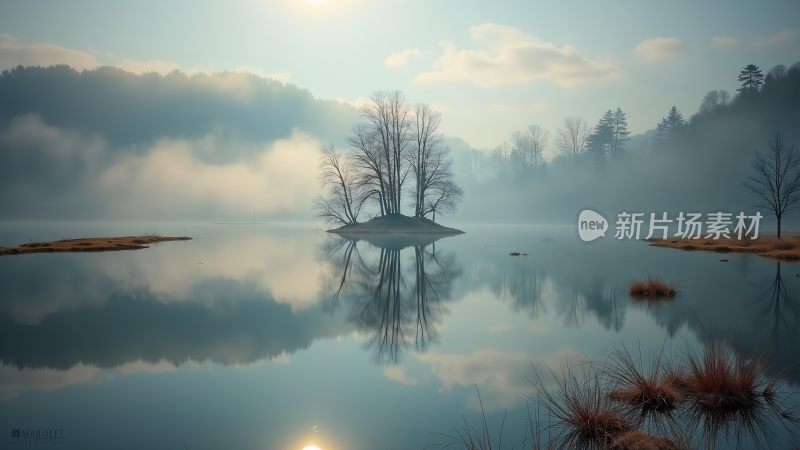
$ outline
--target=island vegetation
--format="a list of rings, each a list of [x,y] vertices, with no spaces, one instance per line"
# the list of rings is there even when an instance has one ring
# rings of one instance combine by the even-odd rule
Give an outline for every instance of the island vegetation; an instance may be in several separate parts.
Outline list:
[[[93,252],[148,249],[149,245],[157,242],[191,240],[191,237],[183,236],[171,236],[147,235],[145,236],[105,237],[99,237],[59,240],[58,241],[26,243],[15,247],[0,247],[0,256],[7,255],[15,255],[37,253],[66,252]]]
[[[368,103],[360,109],[366,122],[355,126],[347,140],[348,150],[343,155],[331,144],[324,149],[320,165],[320,177],[323,193],[317,200],[315,207],[318,216],[341,227],[330,231],[351,233],[366,232],[462,233],[460,231],[435,224],[437,213],[452,212],[464,193],[454,180],[449,151],[440,132],[441,114],[433,110],[426,104],[409,105],[401,92],[392,91],[374,93]],[[404,205],[413,209],[413,216],[409,217],[403,214]],[[373,217],[364,224],[358,220],[364,213]],[[409,202],[407,194],[413,197]]]

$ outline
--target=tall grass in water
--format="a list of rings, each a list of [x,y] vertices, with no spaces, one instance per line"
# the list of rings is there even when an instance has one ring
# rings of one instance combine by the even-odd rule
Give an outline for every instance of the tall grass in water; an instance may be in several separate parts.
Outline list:
[[[795,392],[779,392],[780,380],[797,366],[787,367],[772,378],[767,378],[756,361],[740,358],[730,348],[711,339],[704,349],[697,351],[689,347],[683,356],[673,360],[664,358],[664,347],[658,350],[644,363],[640,352],[637,361],[625,347],[611,353],[605,361],[563,365],[556,370],[548,367],[545,373],[534,367],[534,377],[531,381],[538,394],[538,407],[548,413],[545,421],[528,417],[530,434],[523,440],[522,446],[503,444],[502,428],[506,418],[504,414],[499,438],[496,443],[489,436],[489,429],[481,400],[482,424],[480,428],[471,427],[466,421],[445,447],[470,450],[563,448],[578,449],[660,450],[698,448],[770,448],[772,432],[780,426],[794,439],[800,438],[800,421],[797,416],[798,407],[787,402]],[[546,383],[542,377],[542,373],[548,375]]]
[[[730,348],[713,340],[700,352],[688,349],[686,363],[688,367],[688,424],[701,434],[706,444],[720,441],[737,444],[749,438],[758,446],[767,446],[770,435],[770,423],[776,422],[791,432],[793,426],[800,424],[796,405],[787,405],[787,396],[778,391],[779,381],[797,365],[786,367],[771,379],[766,377],[757,361],[739,357]]]
[[[548,411],[554,422],[549,425],[547,431],[553,433],[558,448],[584,449],[609,448],[614,441],[624,434],[635,431],[629,412],[618,403],[611,400],[604,389],[604,385],[593,364],[587,363],[571,366],[565,363],[558,371],[547,368],[556,385],[555,393],[549,390],[536,369],[533,382],[539,396],[539,401]]]

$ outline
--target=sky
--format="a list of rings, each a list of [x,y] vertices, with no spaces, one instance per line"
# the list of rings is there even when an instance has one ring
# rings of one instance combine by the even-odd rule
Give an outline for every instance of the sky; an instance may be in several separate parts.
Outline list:
[[[695,112],[704,93],[713,89],[735,90],[738,69],[751,62],[765,68],[800,61],[800,2],[690,1],[651,2],[638,0],[597,2],[555,1],[455,1],[279,0],[135,2],[83,1],[61,2],[29,1],[0,1],[0,69],[22,64],[69,63],[81,69],[110,64],[135,72],[180,70],[188,72],[246,71],[298,85],[319,98],[335,99],[357,105],[377,89],[401,89],[412,102],[427,102],[444,114],[443,131],[479,148],[491,149],[515,131],[535,122],[554,133],[565,117],[579,116],[594,124],[604,110],[621,106],[628,114],[631,131],[638,133],[651,129],[673,104],[687,115]]]

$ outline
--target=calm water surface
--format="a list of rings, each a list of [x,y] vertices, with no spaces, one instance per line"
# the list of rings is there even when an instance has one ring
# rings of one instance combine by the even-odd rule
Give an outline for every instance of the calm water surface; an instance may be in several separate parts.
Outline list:
[[[519,443],[523,439],[529,409],[536,410],[531,368],[603,357],[622,344],[645,354],[663,345],[669,355],[706,342],[712,335],[746,357],[758,357],[772,373],[800,358],[800,266],[744,255],[720,255],[649,247],[639,242],[600,241],[590,245],[578,242],[572,229],[500,226],[463,227],[468,234],[438,240],[350,242],[305,225],[73,224],[69,225],[0,225],[0,245],[81,236],[156,233],[192,235],[193,241],[163,243],[141,251],[82,254],[40,254],[0,258],[0,448],[29,448],[300,449],[312,443],[325,450],[362,449],[419,449],[448,440],[439,433],[451,433],[464,417],[477,421],[479,410],[475,389],[479,388],[490,425],[498,427],[506,410],[505,440]],[[636,302],[627,296],[627,285],[652,274],[673,282],[681,293],[674,301],[658,305]],[[58,442],[19,443],[10,437],[13,429],[60,429],[66,438]],[[781,427],[771,427],[770,447],[787,448],[794,442]],[[795,391],[800,378],[795,373],[784,387]],[[528,256],[510,257],[509,251],[527,252]]]

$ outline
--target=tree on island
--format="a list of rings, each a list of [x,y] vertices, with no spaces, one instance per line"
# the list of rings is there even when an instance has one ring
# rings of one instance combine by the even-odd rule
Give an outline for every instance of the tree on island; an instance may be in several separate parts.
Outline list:
[[[440,132],[441,116],[427,105],[420,104],[413,108],[408,105],[403,94],[398,91],[385,92],[381,91],[372,95],[370,102],[361,108],[365,122],[354,127],[347,140],[349,148],[347,155],[340,155],[332,149],[323,153],[320,178],[323,192],[316,204],[317,215],[330,222],[345,225],[358,223],[359,212],[365,207],[373,207],[376,216],[401,215],[404,193],[413,193],[414,216],[420,218],[454,209],[463,193],[453,180],[452,163]],[[409,188],[407,180],[415,182],[413,188]],[[332,159],[331,152],[337,157]]]
[[[764,155],[756,151],[753,165],[755,172],[746,185],[759,199],[757,206],[770,211],[777,219],[777,238],[781,239],[781,222],[784,215],[800,205],[800,158],[794,145],[786,149],[781,132],[777,132],[774,138],[769,142],[769,151]]]
[[[763,83],[764,75],[758,66],[754,64],[749,64],[743,68],[738,76],[738,81],[742,83],[740,88],[736,90],[743,93],[746,92],[755,91],[759,90]]]

